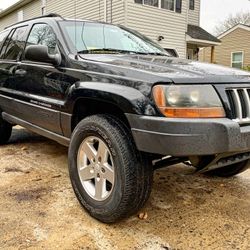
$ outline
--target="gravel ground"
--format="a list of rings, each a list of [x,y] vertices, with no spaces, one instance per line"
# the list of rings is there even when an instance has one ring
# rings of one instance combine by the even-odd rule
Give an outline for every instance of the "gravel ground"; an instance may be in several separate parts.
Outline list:
[[[129,249],[242,249],[250,250],[250,194],[250,170],[234,178],[227,179],[207,177],[203,175],[191,175],[192,169],[180,165],[156,171],[154,177],[154,185],[151,197],[141,212],[147,214],[146,219],[142,220],[136,215],[122,222],[112,225],[105,225],[91,218],[79,205],[72,191],[68,175],[67,164],[67,148],[56,143],[29,132],[19,127],[14,130],[10,143],[0,147],[0,249]]]

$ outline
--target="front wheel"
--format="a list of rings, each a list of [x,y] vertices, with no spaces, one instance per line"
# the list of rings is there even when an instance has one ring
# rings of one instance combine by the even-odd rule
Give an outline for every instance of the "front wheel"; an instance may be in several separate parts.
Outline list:
[[[78,124],[73,133],[69,149],[69,171],[72,184],[75,193],[82,206],[94,217],[102,222],[111,223],[126,217],[136,212],[142,207],[149,197],[152,186],[153,169],[136,149],[129,130],[122,122],[113,116],[105,115],[96,115],[86,118]]]

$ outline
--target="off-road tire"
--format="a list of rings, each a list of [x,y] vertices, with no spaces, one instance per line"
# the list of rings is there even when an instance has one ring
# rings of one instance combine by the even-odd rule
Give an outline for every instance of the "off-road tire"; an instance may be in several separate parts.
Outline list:
[[[72,185],[75,193],[80,203],[90,214],[92,216],[100,221],[107,223],[112,223],[127,217],[137,212],[145,203],[148,199],[152,188],[153,176],[153,170],[152,166],[140,152],[136,148],[130,131],[125,124],[114,116],[106,115],[93,115],[82,120],[76,127],[73,132],[70,144],[68,157],[69,159],[69,172]],[[97,201],[87,194],[81,183],[77,168],[77,160],[78,150],[83,140],[90,136],[95,136],[102,139],[105,142],[109,149],[113,158],[116,180],[110,196],[105,201]]]

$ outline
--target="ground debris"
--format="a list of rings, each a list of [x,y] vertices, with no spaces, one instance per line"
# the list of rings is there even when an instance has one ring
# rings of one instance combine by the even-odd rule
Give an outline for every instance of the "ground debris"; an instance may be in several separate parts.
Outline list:
[[[148,216],[147,212],[141,212],[140,214],[139,212],[138,218],[142,220],[145,220],[149,217]]]
[[[61,174],[53,176],[50,178],[60,178],[61,176]]]

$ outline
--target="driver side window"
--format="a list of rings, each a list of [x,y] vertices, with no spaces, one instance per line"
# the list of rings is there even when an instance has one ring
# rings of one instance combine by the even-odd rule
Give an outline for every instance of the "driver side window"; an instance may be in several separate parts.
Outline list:
[[[32,28],[32,29],[29,35],[26,46],[27,47],[30,45],[44,45],[48,47],[49,54],[53,55],[57,53],[58,53],[57,47],[56,44],[56,36],[51,27],[47,24],[35,24]]]

